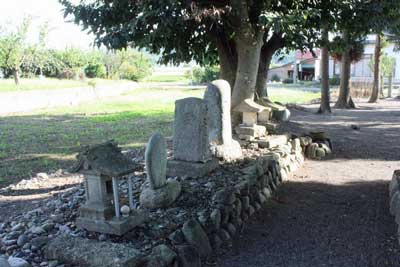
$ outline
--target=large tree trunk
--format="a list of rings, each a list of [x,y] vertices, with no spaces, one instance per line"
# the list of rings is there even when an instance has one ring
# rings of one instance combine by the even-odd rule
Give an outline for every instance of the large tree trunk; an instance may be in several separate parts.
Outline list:
[[[15,69],[14,69],[13,73],[15,85],[17,85],[17,87],[20,83],[20,78],[19,69],[17,68]]]
[[[381,46],[381,37],[378,33],[376,36],[375,50],[374,53],[374,79],[373,84],[372,93],[368,102],[371,103],[375,103],[378,101],[380,82],[379,77],[380,79],[380,66]]]
[[[214,34],[213,38],[214,38],[218,53],[220,66],[220,79],[224,79],[230,84],[232,89],[234,87],[236,75],[237,65],[238,64],[237,59],[237,55],[235,45],[233,41],[228,40],[228,39],[224,32],[219,31]]]
[[[268,96],[267,88],[268,72],[272,58],[274,54],[278,49],[282,48],[284,44],[283,39],[281,34],[275,34],[267,41],[269,42],[264,43],[261,49],[260,57],[260,61],[258,70],[256,88],[256,99]]]
[[[249,16],[249,9],[247,4],[247,0],[232,0],[231,3],[233,11],[235,23],[237,23],[237,30],[234,38],[238,59],[235,82],[232,94],[232,108],[234,108],[243,101],[248,98],[254,98],[255,86],[256,86],[260,57],[261,48],[263,44],[263,37],[264,31],[251,23]]]
[[[328,30],[324,27],[322,35],[322,37],[325,43],[323,47],[321,49],[321,102],[320,107],[318,113],[331,113],[330,102],[329,76],[329,53],[327,45],[328,39]]]
[[[343,39],[346,43],[346,46],[344,51],[342,55],[341,64],[340,84],[339,95],[338,99],[335,105],[336,108],[355,108],[354,102],[352,100],[350,94],[350,82],[351,64],[351,60],[349,52],[348,39],[348,34],[345,30],[345,32],[343,32]]]

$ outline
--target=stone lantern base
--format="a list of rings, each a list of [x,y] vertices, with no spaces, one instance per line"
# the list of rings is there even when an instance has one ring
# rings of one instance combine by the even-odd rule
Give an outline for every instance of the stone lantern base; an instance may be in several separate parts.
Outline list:
[[[121,236],[132,229],[141,224],[145,221],[145,216],[143,212],[139,210],[132,210],[130,217],[114,217],[108,220],[102,220],[86,217],[81,216],[77,218],[76,223],[77,227],[91,231],[108,234],[116,235]]]

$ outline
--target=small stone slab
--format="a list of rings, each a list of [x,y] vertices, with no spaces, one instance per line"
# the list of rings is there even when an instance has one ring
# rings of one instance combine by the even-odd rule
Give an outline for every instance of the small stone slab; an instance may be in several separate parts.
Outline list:
[[[72,237],[68,235],[63,235],[55,238],[45,247],[45,255],[47,259],[58,260],[69,264],[73,264],[77,266],[98,267],[137,267],[141,263],[142,255],[139,251],[126,245],[108,242],[102,242],[76,237]]]
[[[118,218],[114,217],[109,220],[96,220],[90,219],[83,217],[78,217],[76,221],[77,226],[86,230],[91,231],[121,236],[132,229],[141,224],[145,221],[145,216],[142,210],[132,210],[130,217],[122,217]]]
[[[200,177],[204,176],[209,173],[216,169],[219,165],[219,160],[214,158],[204,163],[195,162],[191,162],[175,160],[169,160],[167,163],[167,176],[172,177],[184,177],[184,176],[193,178]]]
[[[147,174],[147,178],[149,182],[152,189],[158,189],[162,187],[166,184],[166,179],[167,157],[167,152],[165,139],[159,132],[150,137],[149,141],[146,147],[145,158]]]

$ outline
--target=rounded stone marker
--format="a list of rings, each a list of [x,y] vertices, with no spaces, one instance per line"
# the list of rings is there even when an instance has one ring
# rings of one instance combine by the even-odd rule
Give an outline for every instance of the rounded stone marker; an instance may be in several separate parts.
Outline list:
[[[158,189],[166,185],[166,180],[167,158],[166,143],[164,137],[160,133],[156,133],[150,137],[149,141],[146,148],[145,157],[147,172],[147,177],[150,183],[151,189]]]

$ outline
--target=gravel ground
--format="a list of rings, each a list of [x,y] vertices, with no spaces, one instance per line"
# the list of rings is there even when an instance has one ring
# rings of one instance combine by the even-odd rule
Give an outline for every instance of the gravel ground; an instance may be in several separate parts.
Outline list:
[[[294,267],[335,266],[339,267],[400,266],[400,252],[396,237],[396,226],[393,217],[389,214],[388,193],[388,184],[394,170],[400,168],[400,100],[386,100],[376,104],[359,103],[359,110],[335,110],[332,115],[315,115],[316,106],[308,106],[306,111],[293,111],[292,121],[282,127],[299,133],[311,130],[322,130],[328,132],[334,144],[334,154],[322,161],[306,161],[305,165],[282,186],[278,196],[263,212],[258,213],[257,218],[250,224],[236,241],[232,248],[219,257],[216,266],[225,267],[276,267]],[[358,125],[361,130],[353,130],[351,125]]]

